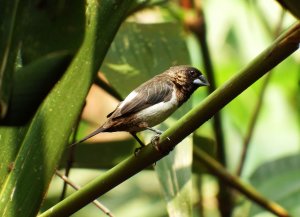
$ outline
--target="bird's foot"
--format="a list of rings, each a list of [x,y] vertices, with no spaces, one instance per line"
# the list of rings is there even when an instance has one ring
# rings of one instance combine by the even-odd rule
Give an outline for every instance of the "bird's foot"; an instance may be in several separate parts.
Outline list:
[[[161,152],[161,151],[158,145],[159,145],[159,141],[160,137],[159,135],[154,135],[156,136],[152,137],[151,142],[152,146],[159,152]]]
[[[151,142],[152,145],[155,149],[156,150],[160,153],[161,153],[160,149],[158,145],[159,145],[159,141],[160,137],[159,135],[154,135],[156,136],[152,137]],[[152,164],[153,168],[156,166],[156,162],[155,162]]]
[[[138,153],[146,146],[142,146],[140,147],[135,149],[134,153],[135,157],[139,154]]]
[[[151,143],[154,148],[160,153],[162,154],[166,154],[173,150],[174,149],[167,151],[169,152],[165,153],[166,150],[164,150],[161,148],[160,148],[159,144],[160,136],[156,135],[151,139]],[[171,141],[169,137],[167,137],[165,138],[169,141]]]

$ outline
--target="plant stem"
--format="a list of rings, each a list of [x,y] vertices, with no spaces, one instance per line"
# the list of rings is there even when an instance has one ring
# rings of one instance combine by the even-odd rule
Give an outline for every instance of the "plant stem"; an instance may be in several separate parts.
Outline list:
[[[121,95],[112,87],[100,78],[99,77],[98,75],[95,80],[95,84],[97,85],[108,93],[116,99],[120,101],[124,100],[123,99]]]
[[[221,179],[229,185],[235,189],[239,191],[247,197],[266,209],[278,216],[285,217],[289,216],[288,212],[276,203],[265,198],[251,186],[244,183],[237,177],[233,175],[226,171],[226,169],[218,162],[211,157],[206,153],[199,148],[195,146],[193,152],[194,159],[200,162],[206,166],[212,173]]]

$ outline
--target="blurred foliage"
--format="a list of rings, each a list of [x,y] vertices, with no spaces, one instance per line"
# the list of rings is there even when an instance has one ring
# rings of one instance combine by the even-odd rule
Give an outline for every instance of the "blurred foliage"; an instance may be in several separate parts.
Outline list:
[[[277,0],[281,5],[289,11],[296,17],[299,19],[300,17],[300,6],[299,1],[295,0]]]
[[[298,203],[300,196],[300,185],[298,181],[300,177],[300,172],[299,168],[300,162],[300,158],[299,153],[295,155],[291,155],[284,157],[265,163],[257,168],[255,172],[251,175],[250,179],[250,183],[266,196],[284,205],[289,211],[292,216],[296,216],[300,215]],[[254,215],[258,213],[263,212],[263,210],[255,205],[253,205],[250,211],[250,215]]]
[[[300,212],[297,202],[300,196],[299,175],[300,127],[300,85],[299,54],[295,54],[280,64],[272,73],[249,147],[241,178],[248,181],[266,197],[279,203],[295,216],[300,216]],[[141,83],[172,65],[183,64],[191,64],[203,70],[199,44],[195,37],[185,29],[183,22],[186,13],[176,2],[154,1],[137,1],[131,9],[134,14],[121,26],[101,68],[101,76],[123,97]],[[11,106],[7,110],[8,114],[1,124],[21,124],[26,120],[30,120],[45,96],[60,78],[82,41],[83,35],[84,11],[79,0],[68,10],[58,2],[49,8],[48,1],[37,1],[37,10],[31,14],[30,10],[24,11],[19,15],[25,17],[22,23],[24,48],[18,57],[18,44],[13,44],[8,70],[12,70],[17,63],[21,69],[12,76],[4,77],[12,87],[12,93],[4,96],[5,103],[10,95]],[[216,217],[220,216],[216,196],[218,189],[215,178],[204,168],[192,165],[192,142],[214,156],[216,151],[214,135],[210,121],[199,129],[166,159],[156,165],[157,174],[150,168],[140,173],[100,198],[115,216],[168,216],[169,208],[163,197],[168,202],[174,200],[173,206],[184,213],[186,207],[181,208],[182,201],[188,202],[188,213],[184,216],[195,216]],[[215,77],[218,87],[250,61],[272,42],[282,14],[282,7],[273,0],[261,1],[225,1],[211,0],[202,2],[201,6],[205,15],[208,42],[215,71]],[[114,166],[133,153],[137,144],[133,139],[128,138],[116,140],[111,133],[111,140],[94,143],[80,144],[73,153],[73,167],[70,178],[82,185]],[[263,80],[259,80],[222,110],[228,169],[234,173],[240,162],[240,155],[244,138],[249,126],[250,119],[260,95]],[[0,184],[5,183],[5,178],[14,166],[14,160],[18,153],[20,144],[28,129],[28,125],[14,127],[0,127],[0,139],[6,140],[1,145],[0,159],[4,159],[0,165]],[[273,216],[240,195],[236,200],[233,216]],[[205,97],[204,89],[196,92],[185,106],[158,128],[165,129]],[[46,209],[57,203],[61,193],[62,183],[56,176],[52,182],[41,211]],[[74,217],[89,216],[106,216],[91,204],[73,215]],[[77,139],[85,135],[96,125],[80,123]],[[87,107],[97,105],[97,110],[104,110],[108,102],[94,98],[92,103],[87,102]],[[285,13],[281,29],[285,29],[296,20],[290,15]],[[12,37],[3,32],[8,21],[2,18],[1,24],[1,38]],[[74,105],[65,105],[61,99],[60,109],[69,108],[61,117],[68,115]],[[64,168],[69,154],[65,152],[59,168]],[[142,132],[139,136],[148,141],[151,135]],[[71,130],[59,132],[60,126],[54,132],[67,135]],[[181,203],[175,197],[181,193]],[[29,22],[31,18],[42,22]],[[91,116],[96,119],[86,111],[84,117]],[[40,29],[34,34],[29,34],[36,29]],[[76,67],[86,64],[81,61]],[[38,135],[36,140],[44,138]],[[22,61],[16,62],[16,57]],[[177,163],[172,162],[177,157]],[[185,157],[185,162],[179,162]],[[191,171],[193,166],[193,179]],[[73,191],[69,189],[68,194]]]

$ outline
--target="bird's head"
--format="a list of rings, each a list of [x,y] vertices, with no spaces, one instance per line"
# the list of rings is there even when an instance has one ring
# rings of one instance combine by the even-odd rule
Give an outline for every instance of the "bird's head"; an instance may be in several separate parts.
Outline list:
[[[184,65],[180,65],[182,66],[174,66],[167,70],[167,74],[171,77],[174,83],[182,88],[187,90],[188,92],[192,92],[201,86],[209,86],[209,83],[199,70],[193,67]]]

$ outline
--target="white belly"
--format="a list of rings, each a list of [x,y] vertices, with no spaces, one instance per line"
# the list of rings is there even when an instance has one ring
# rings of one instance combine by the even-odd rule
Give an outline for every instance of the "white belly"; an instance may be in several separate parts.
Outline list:
[[[148,127],[152,127],[162,122],[166,119],[177,109],[178,105],[176,98],[175,91],[174,91],[170,100],[171,101],[166,102],[162,102],[149,107],[141,111],[140,112],[137,118],[137,119],[141,118],[143,121],[144,122],[148,123]]]

